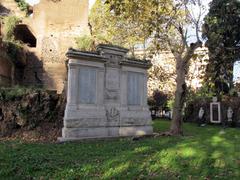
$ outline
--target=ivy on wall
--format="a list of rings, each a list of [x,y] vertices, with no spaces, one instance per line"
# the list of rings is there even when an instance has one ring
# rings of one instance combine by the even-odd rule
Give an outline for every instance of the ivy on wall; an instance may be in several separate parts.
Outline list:
[[[18,17],[14,16],[6,16],[8,17],[4,17],[3,20],[4,24],[3,31],[4,36],[3,37],[3,41],[6,48],[6,51],[9,56],[13,62],[17,62],[19,58],[18,56],[20,53],[23,47],[22,43],[21,42],[16,40],[14,34],[14,30],[15,32],[16,25],[20,23],[20,19]]]

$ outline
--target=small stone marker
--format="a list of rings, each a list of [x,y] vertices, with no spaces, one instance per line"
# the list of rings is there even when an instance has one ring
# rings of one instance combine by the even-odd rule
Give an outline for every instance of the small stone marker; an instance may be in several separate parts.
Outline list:
[[[231,107],[229,107],[227,111],[227,114],[228,122],[232,122],[233,115],[233,111]]]
[[[217,97],[215,97],[214,96],[213,101],[214,102],[210,103],[210,122],[213,123],[221,123],[221,111],[220,102],[217,102]]]
[[[199,114],[198,112],[198,117],[199,125],[203,127],[204,126],[206,125],[205,122],[204,116],[205,112],[203,108],[204,107],[200,107]]]

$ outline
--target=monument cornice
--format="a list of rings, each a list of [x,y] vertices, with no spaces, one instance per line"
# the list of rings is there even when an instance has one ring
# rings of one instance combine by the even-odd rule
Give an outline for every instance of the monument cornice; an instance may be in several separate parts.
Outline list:
[[[66,52],[66,56],[70,59],[70,58],[75,59],[84,59],[88,60],[88,59],[92,61],[101,62],[105,63],[107,60],[108,59],[96,53],[85,51],[81,51],[73,49],[69,49],[67,53]]]
[[[150,61],[144,60],[130,59],[126,59],[122,61],[121,60],[120,65],[125,65],[130,66],[143,68],[148,69],[152,67],[152,63]]]

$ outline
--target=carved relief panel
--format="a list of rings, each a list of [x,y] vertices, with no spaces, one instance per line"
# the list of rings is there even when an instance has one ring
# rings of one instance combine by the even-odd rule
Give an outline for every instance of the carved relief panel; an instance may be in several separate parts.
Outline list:
[[[119,85],[120,80],[119,69],[113,68],[107,68],[106,72],[105,85],[105,98],[106,100],[110,100],[117,101],[119,98]]]

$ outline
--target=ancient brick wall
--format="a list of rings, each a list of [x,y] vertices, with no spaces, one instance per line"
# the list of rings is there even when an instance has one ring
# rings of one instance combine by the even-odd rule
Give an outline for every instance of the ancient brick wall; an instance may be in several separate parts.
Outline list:
[[[38,59],[39,63],[35,60],[31,62],[31,58],[29,61],[33,65],[28,65],[25,71],[25,77],[28,74],[37,74],[37,78],[41,80],[44,86],[49,89],[53,89],[59,92],[63,91],[64,83],[66,76],[66,68],[65,64],[66,58],[65,54],[69,47],[75,47],[75,38],[83,34],[89,34],[88,23],[88,0],[61,0],[57,1],[45,0],[41,0],[39,4],[35,5],[33,8],[33,14],[32,21],[28,24],[37,40],[37,46],[35,50],[34,54]],[[32,83],[32,81],[28,80],[27,84]],[[42,66],[42,70],[38,68]]]

